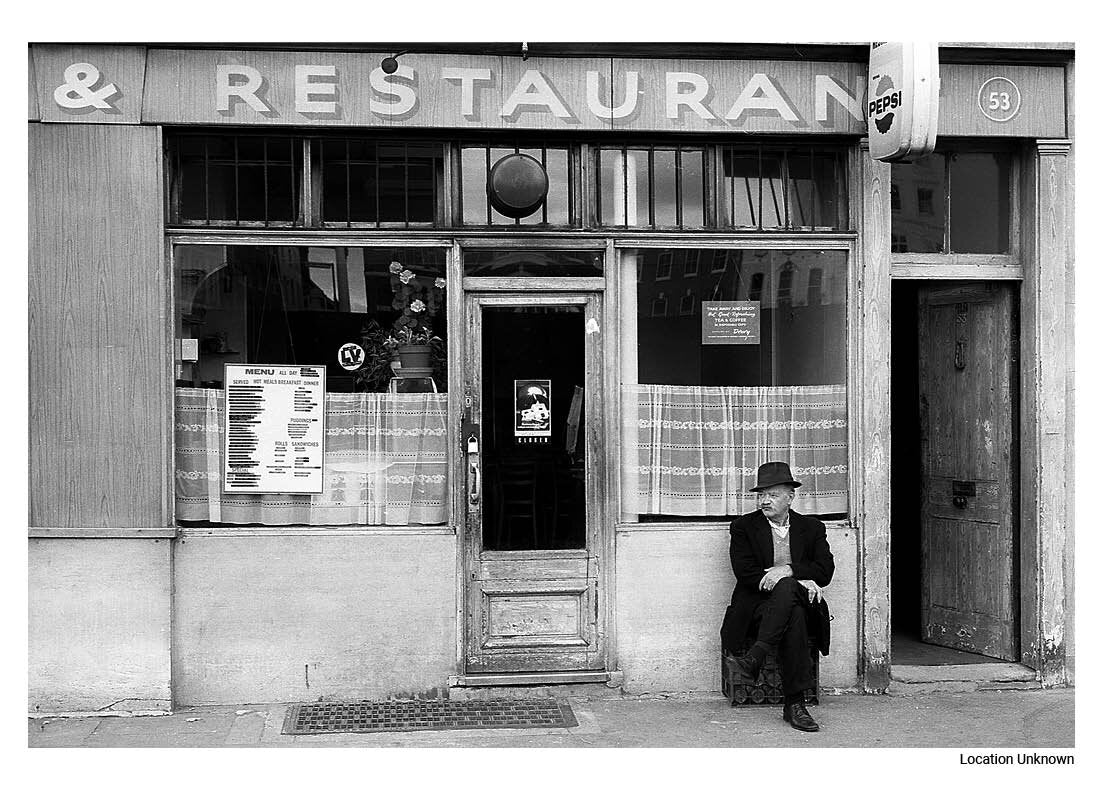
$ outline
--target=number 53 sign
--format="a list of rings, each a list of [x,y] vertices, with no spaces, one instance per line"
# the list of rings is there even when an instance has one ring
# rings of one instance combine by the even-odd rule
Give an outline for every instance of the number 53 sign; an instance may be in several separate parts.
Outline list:
[[[1016,116],[1021,108],[1022,100],[1020,90],[1014,82],[1004,77],[994,77],[984,82],[979,91],[978,102],[981,112],[988,118],[997,122],[1006,122]]]

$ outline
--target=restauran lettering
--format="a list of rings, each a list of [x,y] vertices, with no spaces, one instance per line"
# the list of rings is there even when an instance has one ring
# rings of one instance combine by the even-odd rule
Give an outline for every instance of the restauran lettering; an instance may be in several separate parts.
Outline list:
[[[828,74],[814,74],[812,107],[799,107],[782,81],[773,75],[754,72],[735,96],[722,97],[704,75],[689,71],[666,71],[657,77],[658,84],[646,84],[639,71],[624,71],[616,76],[616,85],[610,85],[608,75],[594,70],[584,72],[584,99],[571,104],[567,94],[540,69],[526,69],[505,91],[489,90],[497,79],[491,68],[440,67],[438,84],[453,93],[460,112],[467,120],[479,119],[488,108],[482,104],[504,95],[498,113],[502,118],[515,121],[524,113],[547,113],[566,121],[577,122],[582,111],[602,121],[632,119],[641,109],[640,96],[657,91],[661,97],[658,106],[668,120],[678,120],[689,114],[711,122],[738,126],[755,116],[771,116],[797,126],[806,124],[809,108],[814,122],[829,123],[835,110],[839,107],[858,121],[864,121],[863,84],[847,87]],[[370,112],[389,118],[409,116],[419,108],[418,87],[422,81],[414,67],[403,64],[391,75],[377,67],[369,72],[367,95],[348,95],[342,89],[340,69],[332,64],[295,64],[293,70],[294,112],[314,118],[339,117],[343,101],[365,101]],[[253,66],[241,64],[220,64],[214,67],[216,110],[225,117],[239,117],[246,107],[266,117],[280,117],[269,87],[269,76]]]

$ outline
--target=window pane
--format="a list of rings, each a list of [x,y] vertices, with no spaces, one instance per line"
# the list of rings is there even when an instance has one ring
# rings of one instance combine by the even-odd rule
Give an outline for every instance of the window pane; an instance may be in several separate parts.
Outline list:
[[[1009,154],[984,153],[961,153],[950,156],[950,251],[958,253],[1005,253],[1009,252],[1010,198],[1010,158]]]
[[[625,253],[625,277],[637,280],[636,307],[620,328],[635,335],[634,356],[623,359],[625,381],[622,401],[625,420],[622,461],[627,515],[688,517],[737,515],[754,507],[748,491],[757,465],[772,460],[789,461],[805,485],[800,509],[818,514],[844,514],[848,509],[846,477],[846,254],[839,251],[718,250],[709,267],[712,273],[685,278],[688,251],[668,249],[643,249]],[[753,315],[742,333],[719,331],[714,324],[705,332],[704,308],[717,305]],[[747,299],[761,304],[748,309]]]
[[[927,253],[944,251],[945,219],[945,156],[936,153],[911,164],[892,164],[891,169],[892,184],[897,187],[900,207],[892,210],[892,226],[893,246],[910,252]]]
[[[543,223],[543,211],[542,207],[529,215],[520,219],[520,223],[526,225],[537,225]],[[521,148],[518,152],[529,156],[542,163],[543,163],[543,152],[541,148]],[[549,179],[549,191],[550,189],[550,177]]]
[[[763,153],[761,157],[762,199],[762,229],[785,227],[786,222],[785,203],[785,190],[782,175],[782,154],[776,153]]]
[[[462,151],[461,169],[462,189],[462,219],[464,224],[482,225],[487,223],[487,176],[486,149],[482,147],[464,147]]]
[[[348,220],[353,222],[374,223],[380,220],[379,213],[380,189],[377,148],[373,142],[365,140],[348,140],[347,178]],[[404,215],[404,208],[394,215],[400,216]],[[342,184],[343,176],[337,182]],[[400,217],[391,220],[400,221]]]
[[[180,169],[177,174],[180,182],[180,219],[185,221],[194,220],[207,220],[206,198],[207,190],[206,170],[201,142],[198,147],[198,153],[180,151]]]
[[[651,203],[650,192],[650,163],[649,152],[645,150],[628,150],[626,164],[627,210],[628,224],[634,226],[647,226],[650,222]]]
[[[400,144],[380,144],[378,148],[378,220],[382,222],[403,223],[407,220],[406,201],[407,192],[405,152],[405,146]],[[355,213],[352,220],[356,220]]]
[[[236,187],[234,167],[230,165],[211,163],[208,168],[208,200],[209,218],[213,221],[233,221],[237,219],[236,204]]]
[[[532,249],[494,250],[469,250],[464,252],[464,271],[466,276],[579,276],[590,277],[603,275],[603,254],[597,251],[577,250],[550,250]]]
[[[676,160],[676,152],[672,150],[654,150],[654,225],[661,227],[670,227],[678,225],[677,214],[677,204],[676,179],[677,175]]]
[[[597,217],[597,223],[608,226],[618,226],[624,224],[623,155],[619,150],[601,150],[598,155],[600,166],[600,211]]]
[[[816,199],[811,154],[799,153],[790,153],[788,157],[789,179],[789,205],[790,227],[797,229],[810,229],[816,225]]]
[[[273,221],[292,222],[296,217],[298,212],[294,184],[297,179],[297,171],[290,165],[268,166],[268,220]]]
[[[515,148],[495,148],[490,149],[490,157],[489,166],[491,170],[493,165],[502,158],[515,152]],[[490,214],[491,225],[514,225],[516,220],[503,215],[491,207]],[[489,171],[487,169],[487,178]]]
[[[742,154],[724,150],[723,160],[724,170],[724,217],[728,219],[731,226],[756,228],[759,223],[759,162],[757,154]]]
[[[243,221],[265,221],[265,177],[263,165],[242,165],[237,168],[238,187],[239,219]]]
[[[703,169],[703,151],[682,150],[682,222],[685,227],[704,227],[703,196],[704,192]]]
[[[568,151],[564,149],[548,148],[546,152],[546,168],[549,180],[549,187],[546,203],[547,223],[555,225],[570,225],[570,215],[569,204],[571,180],[570,176]]]
[[[435,184],[437,157],[432,149],[422,146],[410,146],[408,172],[408,221],[418,223],[430,223],[434,221],[435,205]]]
[[[815,151],[813,159],[813,175],[818,209],[815,224],[819,226],[843,230],[848,228],[846,217],[847,208],[845,170],[840,155],[836,153]]]

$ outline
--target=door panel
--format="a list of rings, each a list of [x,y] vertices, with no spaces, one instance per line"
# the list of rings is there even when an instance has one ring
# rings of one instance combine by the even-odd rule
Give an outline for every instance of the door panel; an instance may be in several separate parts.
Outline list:
[[[468,295],[465,387],[471,403],[465,415],[464,440],[477,439],[477,453],[466,452],[468,486],[464,550],[467,576],[466,665],[467,672],[556,672],[605,668],[598,623],[598,574],[595,501],[603,498],[603,459],[595,449],[603,415],[590,411],[590,402],[602,402],[599,334],[585,328],[599,319],[599,293],[538,295],[474,294]]]
[[[1009,660],[1018,658],[1016,541],[1017,521],[1017,363],[1015,301],[1012,284],[929,285],[919,294],[919,382],[922,453],[922,639],[940,645]]]

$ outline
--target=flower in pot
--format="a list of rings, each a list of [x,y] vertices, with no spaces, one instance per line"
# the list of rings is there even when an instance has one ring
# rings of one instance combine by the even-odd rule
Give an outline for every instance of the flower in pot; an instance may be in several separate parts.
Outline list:
[[[395,261],[390,264],[391,285],[394,296],[392,307],[400,312],[386,341],[387,347],[398,355],[402,367],[396,372],[399,376],[427,377],[433,374],[433,356],[443,356],[443,340],[432,332],[432,318],[442,305],[446,281],[442,278],[430,279],[418,276]]]

